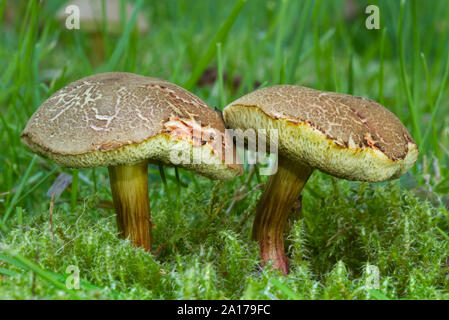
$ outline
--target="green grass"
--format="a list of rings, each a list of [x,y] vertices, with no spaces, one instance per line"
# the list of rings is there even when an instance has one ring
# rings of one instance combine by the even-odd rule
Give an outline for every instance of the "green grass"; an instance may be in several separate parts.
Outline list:
[[[147,34],[136,33],[133,17],[124,23],[121,37],[107,34],[107,23],[101,23],[105,52],[104,61],[96,61],[91,34],[67,30],[54,17],[60,1],[45,1],[45,7],[34,1],[12,2],[0,0],[0,67],[0,139],[4,146],[0,158],[0,298],[23,299],[217,299],[449,299],[449,104],[449,4],[445,1],[374,1],[381,10],[381,30],[366,30],[364,8],[372,2],[361,1],[357,16],[350,18],[344,15],[344,1],[317,0],[313,1],[191,1],[133,2],[151,26]],[[276,272],[258,268],[257,246],[250,237],[254,209],[261,191],[255,190],[226,212],[248,175],[226,182],[211,181],[183,170],[153,167],[149,169],[151,206],[154,223],[154,256],[132,247],[128,241],[118,239],[113,211],[102,208],[100,200],[111,200],[107,169],[71,171],[33,155],[20,142],[20,134],[33,111],[56,90],[79,78],[106,70],[125,71],[169,79],[188,88],[211,105],[218,108],[261,85],[289,83],[365,96],[380,101],[399,116],[419,144],[420,157],[414,169],[397,181],[375,184],[348,182],[315,172],[304,190],[302,212],[289,220],[285,242],[291,264],[291,274],[285,277]],[[50,199],[45,194],[58,175],[63,172],[78,177],[77,183],[56,198],[50,224]],[[82,282],[80,290],[69,290],[65,285],[69,265],[78,266]],[[368,266],[376,266],[380,272],[379,289],[366,288]],[[218,79],[209,85],[196,85],[203,71],[209,67],[217,68]],[[267,178],[253,175],[247,187],[247,192]],[[237,78],[241,83],[236,89],[232,82]]]

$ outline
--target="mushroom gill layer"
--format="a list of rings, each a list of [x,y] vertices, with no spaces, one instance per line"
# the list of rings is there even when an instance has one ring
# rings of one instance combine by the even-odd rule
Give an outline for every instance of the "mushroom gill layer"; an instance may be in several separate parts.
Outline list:
[[[269,116],[257,107],[233,104],[225,108],[223,115],[227,125],[232,128],[239,128],[243,130],[252,129],[266,129],[269,136],[271,130],[276,129],[278,133],[278,144],[279,154],[285,156],[294,161],[306,164],[332,175],[350,180],[367,181],[377,182],[397,178],[408,170],[416,162],[418,151],[416,144],[408,141],[408,151],[403,159],[392,160],[372,144],[346,146],[331,138],[321,131],[304,122],[294,122],[281,118],[275,119]]]
[[[222,156],[215,151],[210,143],[206,143],[200,146],[194,146],[191,141],[179,138],[169,133],[161,133],[146,140],[140,143],[126,145],[111,151],[104,151],[96,150],[92,152],[72,155],[68,155],[53,153],[43,148],[38,144],[34,143],[28,136],[22,136],[22,142],[32,151],[40,155],[50,159],[59,165],[72,168],[84,168],[104,166],[131,165],[136,164],[149,159],[155,162],[161,162],[168,166],[176,165],[182,168],[193,171],[199,174],[212,179],[225,180],[234,178],[242,173],[242,169],[240,165],[234,164],[226,164],[223,160]],[[181,161],[174,164],[174,160]]]

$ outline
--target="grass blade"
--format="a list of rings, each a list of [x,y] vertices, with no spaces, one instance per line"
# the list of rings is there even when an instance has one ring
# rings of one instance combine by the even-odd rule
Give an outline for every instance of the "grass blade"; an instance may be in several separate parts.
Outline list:
[[[220,103],[221,105],[220,109],[223,109],[226,105],[226,99],[224,90],[223,75],[223,64],[222,51],[222,47],[221,43],[217,43],[217,50],[218,70],[219,90]]]
[[[15,265],[15,266],[28,271],[33,271],[37,275],[51,284],[58,289],[62,290],[67,293],[73,298],[79,298],[77,294],[73,291],[67,288],[65,284],[61,282],[53,275],[49,272],[41,268],[36,264],[32,262],[26,258],[18,254],[14,253],[8,249],[3,250],[7,254],[0,253],[0,261],[2,261]]]
[[[421,136],[420,126],[418,121],[419,117],[419,111],[412,96],[407,77],[405,63],[404,45],[403,36],[403,20],[404,14],[405,0],[402,0],[400,6],[399,22],[398,37],[399,53],[399,57],[401,76],[402,81],[406,95],[408,106],[409,104],[412,125],[413,131],[413,135],[415,138],[417,145],[420,146],[422,141]]]
[[[184,85],[184,88],[188,90],[192,90],[201,76],[201,75],[215,55],[217,48],[216,43],[225,43],[225,40],[231,28],[243,9],[246,0],[238,0],[231,12],[213,39],[205,53],[196,65],[190,77]]]
[[[286,72],[286,79],[287,83],[293,83],[295,80],[295,73],[300,61],[300,55],[304,40],[305,36],[305,27],[309,25],[312,14],[315,4],[315,0],[307,0],[302,2],[301,13],[299,20],[300,24],[297,33],[295,29],[295,39],[293,44],[293,48],[290,61],[291,61],[289,67]]]
[[[72,174],[71,196],[71,211],[74,212],[75,212],[76,208],[77,198],[78,185],[79,179],[79,169],[73,169]]]
[[[380,42],[380,49],[379,54],[380,58],[379,67],[379,76],[378,80],[379,84],[379,91],[378,95],[379,103],[383,105],[384,103],[384,59],[385,43],[385,39],[387,30],[388,29],[384,28],[381,35]]]
[[[434,106],[430,120],[430,121],[425,132],[422,144],[425,145],[426,142],[431,131],[432,127],[435,122],[435,118],[439,110],[442,97],[445,87],[446,87],[449,75],[449,54],[448,54],[444,73],[443,78],[443,80],[440,85],[438,94]]]
[[[270,281],[275,287],[276,287],[283,293],[291,299],[296,300],[302,300],[303,298],[303,297],[299,295],[283,283],[279,280],[275,278],[271,278]]]
[[[369,292],[370,295],[374,298],[378,300],[390,300],[389,298],[379,291],[374,289],[370,289]]]
[[[119,41],[117,46],[113,52],[111,57],[108,62],[105,68],[106,71],[111,71],[115,69],[118,62],[128,43],[131,32],[143,3],[143,0],[137,0],[135,7],[130,19],[126,25],[122,36]]]
[[[284,58],[282,47],[283,41],[285,37],[288,25],[286,22],[289,4],[289,0],[283,0],[281,4],[281,8],[279,14],[278,23],[279,23],[277,35],[275,41],[275,48],[272,79],[273,84],[278,84],[282,83],[281,76],[282,69],[282,65]]]
[[[23,190],[23,188],[27,180],[29,175],[37,160],[38,156],[34,155],[24,175],[23,176],[18,188],[11,201],[2,219],[3,225],[5,225],[8,218],[15,206]]]

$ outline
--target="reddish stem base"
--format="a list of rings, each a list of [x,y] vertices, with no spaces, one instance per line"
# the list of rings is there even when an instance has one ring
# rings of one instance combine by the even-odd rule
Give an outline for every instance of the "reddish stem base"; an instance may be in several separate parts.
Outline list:
[[[297,164],[292,162],[285,158],[279,158],[278,169],[277,173],[270,177],[263,194],[257,206],[257,211],[253,227],[253,237],[259,244],[260,253],[263,267],[268,261],[272,261],[273,268],[281,270],[284,274],[288,274],[289,270],[288,262],[284,250],[284,245],[283,236],[285,224],[291,209],[301,193],[303,188],[311,174],[313,169],[311,167]]]

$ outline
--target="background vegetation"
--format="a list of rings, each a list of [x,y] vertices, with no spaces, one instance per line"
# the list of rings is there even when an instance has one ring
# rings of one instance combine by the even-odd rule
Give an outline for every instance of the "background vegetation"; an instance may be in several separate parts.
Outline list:
[[[127,18],[123,10],[118,34],[110,33],[107,20],[98,17],[99,31],[93,34],[84,29],[68,31],[56,16],[62,1],[0,1],[0,137],[3,147],[0,157],[0,299],[69,299],[73,298],[138,299],[405,299],[449,299],[449,89],[449,4],[446,0],[368,1],[319,0],[289,1],[130,1],[149,26],[147,33],[139,33],[135,26],[135,15]],[[80,170],[78,186],[64,191],[51,208],[46,193],[59,174],[72,172],[34,155],[24,148],[19,137],[28,119],[37,107],[56,90],[79,78],[104,71],[126,71],[168,79],[191,90],[214,107],[222,108],[229,102],[261,85],[288,83],[363,96],[377,100],[392,110],[405,123],[420,147],[420,157],[413,170],[397,181],[375,184],[346,182],[315,171],[304,192],[302,212],[293,213],[285,235],[292,272],[288,277],[258,267],[256,244],[249,238],[255,205],[266,177],[250,174],[252,168],[246,167],[246,175],[229,182],[216,182],[181,171],[179,184],[172,169],[165,168],[167,183],[164,188],[157,166],[149,169],[152,215],[155,223],[153,255],[131,247],[128,241],[117,239],[114,212],[107,207],[111,197],[106,169]],[[380,7],[381,30],[367,30],[365,8],[370,3]],[[80,291],[67,289],[65,285],[68,265],[79,266],[82,282]],[[376,266],[380,273],[379,289],[366,289],[368,264]],[[246,196],[228,209],[239,194]],[[123,9],[128,1],[119,1]]]

